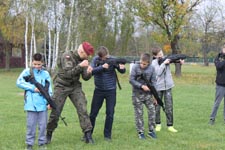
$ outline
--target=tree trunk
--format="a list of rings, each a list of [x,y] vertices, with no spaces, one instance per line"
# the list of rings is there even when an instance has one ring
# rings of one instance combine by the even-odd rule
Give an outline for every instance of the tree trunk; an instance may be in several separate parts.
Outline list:
[[[178,45],[179,41],[179,37],[177,34],[173,41],[171,41],[171,44],[172,54],[177,54],[181,53],[180,49],[179,48],[179,43]],[[181,64],[179,63],[175,63],[175,76],[177,77],[181,77],[182,76],[181,69]]]
[[[5,48],[5,70],[8,71],[10,70],[10,47],[7,45],[9,45],[6,41],[4,45],[6,46],[4,46]]]
[[[203,43],[202,49],[203,53],[203,58],[204,66],[209,66],[209,63],[207,57],[208,44],[207,43]]]

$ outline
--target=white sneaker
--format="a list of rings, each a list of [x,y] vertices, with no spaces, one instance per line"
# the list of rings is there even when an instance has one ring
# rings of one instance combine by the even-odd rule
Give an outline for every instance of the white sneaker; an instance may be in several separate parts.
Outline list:
[[[160,130],[161,132],[161,124],[156,124],[155,131],[159,132]]]

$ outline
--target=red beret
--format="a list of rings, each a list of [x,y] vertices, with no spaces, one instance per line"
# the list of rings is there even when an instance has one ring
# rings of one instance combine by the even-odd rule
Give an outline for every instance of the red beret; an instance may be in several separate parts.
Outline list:
[[[83,42],[82,44],[83,48],[87,55],[93,55],[94,54],[94,50],[93,46],[89,43],[87,42]]]

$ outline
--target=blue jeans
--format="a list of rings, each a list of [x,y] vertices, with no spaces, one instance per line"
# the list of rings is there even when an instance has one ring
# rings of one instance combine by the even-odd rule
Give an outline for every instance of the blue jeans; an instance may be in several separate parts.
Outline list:
[[[47,110],[45,111],[36,112],[32,111],[27,111],[27,127],[26,138],[26,142],[24,142],[28,145],[34,145],[35,141],[36,131],[37,126],[38,128],[38,145],[41,145],[46,143],[46,137],[45,135],[47,123],[48,114]]]
[[[95,125],[96,118],[99,112],[100,108],[101,108],[105,98],[106,101],[106,116],[104,130],[104,137],[109,138],[111,138],[111,134],[113,121],[114,117],[114,110],[116,103],[116,89],[110,90],[102,90],[96,89],[95,88],[94,93],[91,106],[90,119],[93,127],[92,132],[93,132]]]

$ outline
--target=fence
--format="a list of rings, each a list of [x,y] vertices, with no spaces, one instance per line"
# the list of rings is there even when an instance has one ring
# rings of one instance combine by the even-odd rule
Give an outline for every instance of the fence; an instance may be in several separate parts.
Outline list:
[[[185,62],[190,63],[204,63],[204,59],[201,57],[187,57],[185,60]],[[124,57],[127,61],[132,62],[139,61],[140,60],[140,56],[124,56],[123,59]],[[208,58],[208,62],[211,63],[215,62],[214,61],[214,58]]]

